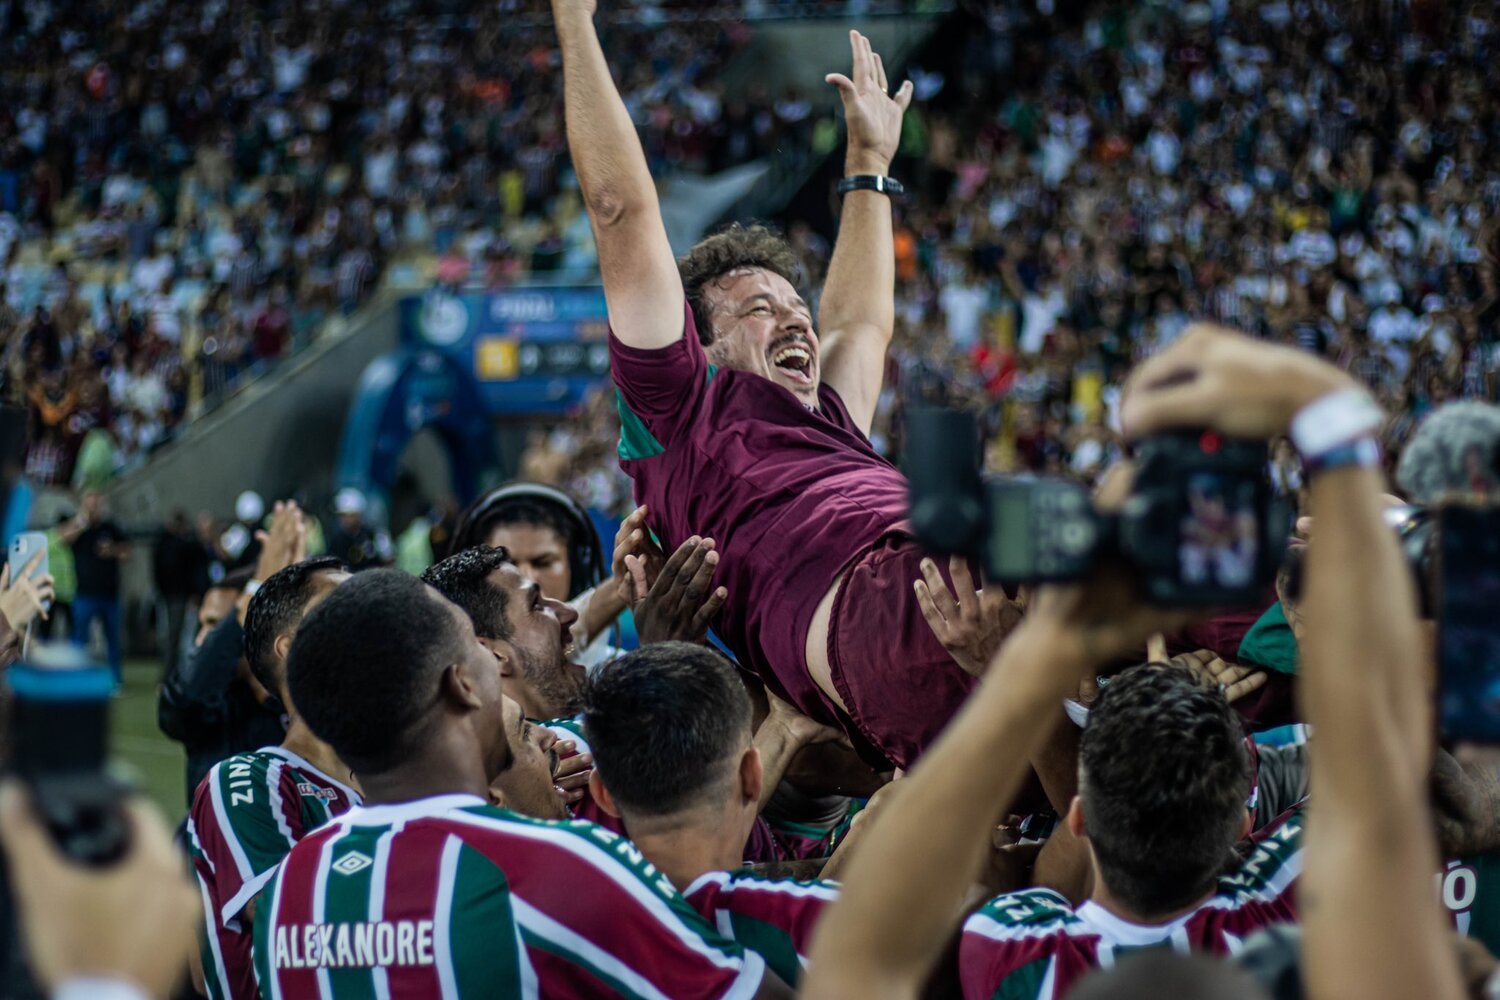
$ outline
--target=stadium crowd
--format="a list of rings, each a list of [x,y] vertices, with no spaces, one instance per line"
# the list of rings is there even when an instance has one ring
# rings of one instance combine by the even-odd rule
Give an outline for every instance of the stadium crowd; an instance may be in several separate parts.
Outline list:
[[[20,784],[0,784],[0,828],[32,978],[56,996],[375,996],[1216,998],[1483,997],[1500,988],[1500,788],[1492,691],[1436,672],[1457,627],[1467,672],[1486,685],[1495,663],[1493,530],[1500,493],[1500,407],[1449,398],[1493,396],[1489,195],[1479,135],[1452,125],[1486,73],[1483,17],[1379,4],[1348,25],[1314,4],[1188,7],[1164,19],[1111,7],[1070,33],[1040,17],[968,51],[961,74],[1026,76],[961,154],[959,118],[913,119],[914,83],[898,83],[858,30],[848,71],[830,73],[848,129],[836,240],[736,224],[673,258],[630,97],[631,77],[612,74],[592,0],[551,0],[564,131],[608,301],[615,418],[591,401],[590,419],[618,436],[539,435],[525,474],[579,486],[583,497],[539,482],[500,486],[431,531],[432,564],[395,570],[357,495],[340,493],[326,551],[296,501],[236,510],[237,570],[215,580],[200,603],[197,647],[164,680],[160,721],[188,749],[194,796],[176,854],[158,816],[132,802],[125,859],[92,869],[63,858]],[[1069,581],[1002,589],[962,556],[933,560],[911,498],[937,487],[890,463],[917,401],[959,402],[987,417],[993,467],[1072,472],[1093,484],[1092,506],[1132,527]],[[29,567],[0,584],[0,653],[8,662],[57,589]],[[1335,107],[1403,117],[1430,84],[1426,175],[1420,142],[1382,147],[1379,122],[1324,142]],[[119,559],[120,545],[95,494],[64,532],[92,558]],[[1418,39],[1389,52],[1383,107],[1365,90],[1371,30]],[[615,503],[615,474],[628,477],[634,508],[607,544],[582,504]],[[1426,505],[1438,540],[1418,551],[1390,525],[1392,504]],[[1327,70],[1323,84],[1276,90],[1272,44],[1290,67]],[[998,522],[990,557],[1050,543]],[[1272,529],[1272,492],[1297,506],[1294,531]],[[1242,518],[1225,495],[1237,474],[1254,499]],[[1434,717],[1471,727],[1448,753]],[[906,164],[914,202],[901,208],[890,181]],[[1189,569],[1210,545],[1217,590]],[[616,624],[628,610],[640,645],[626,653]],[[1172,495],[1169,518],[1139,513]],[[1241,120],[1264,98],[1266,122]]]
[[[86,477],[144,454],[182,424],[195,400],[213,401],[246,370],[260,370],[306,343],[324,319],[363,302],[393,258],[433,256],[438,281],[503,286],[519,272],[592,270],[591,240],[577,198],[568,196],[557,56],[543,4],[510,2],[463,10],[438,2],[354,6],[288,0],[271,8],[102,0],[88,4],[6,3],[0,17],[0,332],[5,396],[34,410],[28,474],[41,483],[69,483],[91,432]],[[626,74],[626,94],[656,170],[712,170],[764,156],[779,144],[800,148],[811,125],[804,99],[757,89],[727,98],[715,75],[750,35],[744,16],[779,13],[780,5],[652,3],[632,7],[610,20],[609,47]],[[844,9],[840,3],[799,3],[793,13]]]

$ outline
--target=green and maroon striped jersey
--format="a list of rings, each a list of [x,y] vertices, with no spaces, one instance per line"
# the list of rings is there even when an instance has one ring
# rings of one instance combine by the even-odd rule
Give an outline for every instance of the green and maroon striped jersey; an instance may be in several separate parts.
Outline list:
[[[765,879],[746,872],[714,871],[697,878],[683,893],[688,903],[725,936],[760,954],[780,979],[793,986],[797,985],[810,948],[813,930],[823,911],[839,897],[837,882]]]
[[[405,803],[354,809],[294,846],[257,902],[255,963],[264,998],[479,997],[752,997],[766,974],[763,958],[718,935],[626,839],[585,821],[536,821],[487,804],[475,795],[446,795]]]
[[[1216,893],[1190,913],[1159,926],[1130,923],[1089,900],[1075,910],[1062,896],[1048,889],[1033,889],[996,897],[965,922],[960,945],[959,968],[964,1000],[1061,1000],[1091,969],[1111,967],[1118,957],[1135,950],[1169,948],[1185,953],[1235,954],[1249,935],[1271,924],[1295,922],[1294,888],[1302,870],[1302,810],[1300,805],[1264,836],[1234,874],[1220,878]]]
[[[187,828],[190,854],[204,904],[205,924],[202,946],[202,967],[211,1000],[241,1000],[256,996],[249,928],[240,919],[241,913],[268,880],[284,856],[300,838],[361,802],[356,791],[328,776],[296,754],[277,746],[237,755],[215,765],[197,789]]]

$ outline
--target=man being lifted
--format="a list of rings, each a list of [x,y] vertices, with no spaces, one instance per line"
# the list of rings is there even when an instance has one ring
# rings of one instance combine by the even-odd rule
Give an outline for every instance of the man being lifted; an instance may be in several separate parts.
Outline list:
[[[807,716],[843,727],[870,763],[907,766],[945,724],[973,684],[926,626],[911,587],[920,574],[921,553],[905,526],[907,482],[868,442],[894,320],[894,258],[887,172],[898,145],[902,119],[913,89],[908,81],[891,97],[882,62],[865,37],[852,31],[852,75],[829,75],[843,102],[849,133],[841,227],[816,317],[795,287],[796,263],[789,246],[766,229],[734,227],[698,243],[680,262],[673,259],[645,155],[613,82],[593,25],[595,0],[552,0],[564,65],[568,141],[596,239],[611,326],[610,350],[622,421],[621,458],[654,530],[668,551],[692,537],[715,538],[721,553],[719,580],[730,597],[716,628],[743,664]]]

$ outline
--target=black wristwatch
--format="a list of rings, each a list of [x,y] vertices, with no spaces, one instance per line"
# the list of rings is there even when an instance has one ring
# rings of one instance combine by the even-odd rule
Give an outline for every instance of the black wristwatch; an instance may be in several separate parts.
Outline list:
[[[904,186],[892,177],[877,175],[853,175],[840,179],[837,190],[841,198],[854,190],[868,190],[883,194],[893,198],[903,198],[906,192]]]

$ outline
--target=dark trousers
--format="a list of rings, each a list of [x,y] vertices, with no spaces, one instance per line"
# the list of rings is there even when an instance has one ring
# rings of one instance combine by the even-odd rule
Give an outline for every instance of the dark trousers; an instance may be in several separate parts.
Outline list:
[[[162,644],[164,677],[169,675],[176,669],[182,651],[184,625],[190,601],[186,595],[170,595],[163,598],[164,612],[164,634]]]
[[[84,647],[88,645],[91,626],[96,617],[101,621],[105,633],[109,666],[117,684],[121,683],[123,676],[121,622],[121,603],[117,596],[84,595],[79,593],[74,602],[73,642]]]

